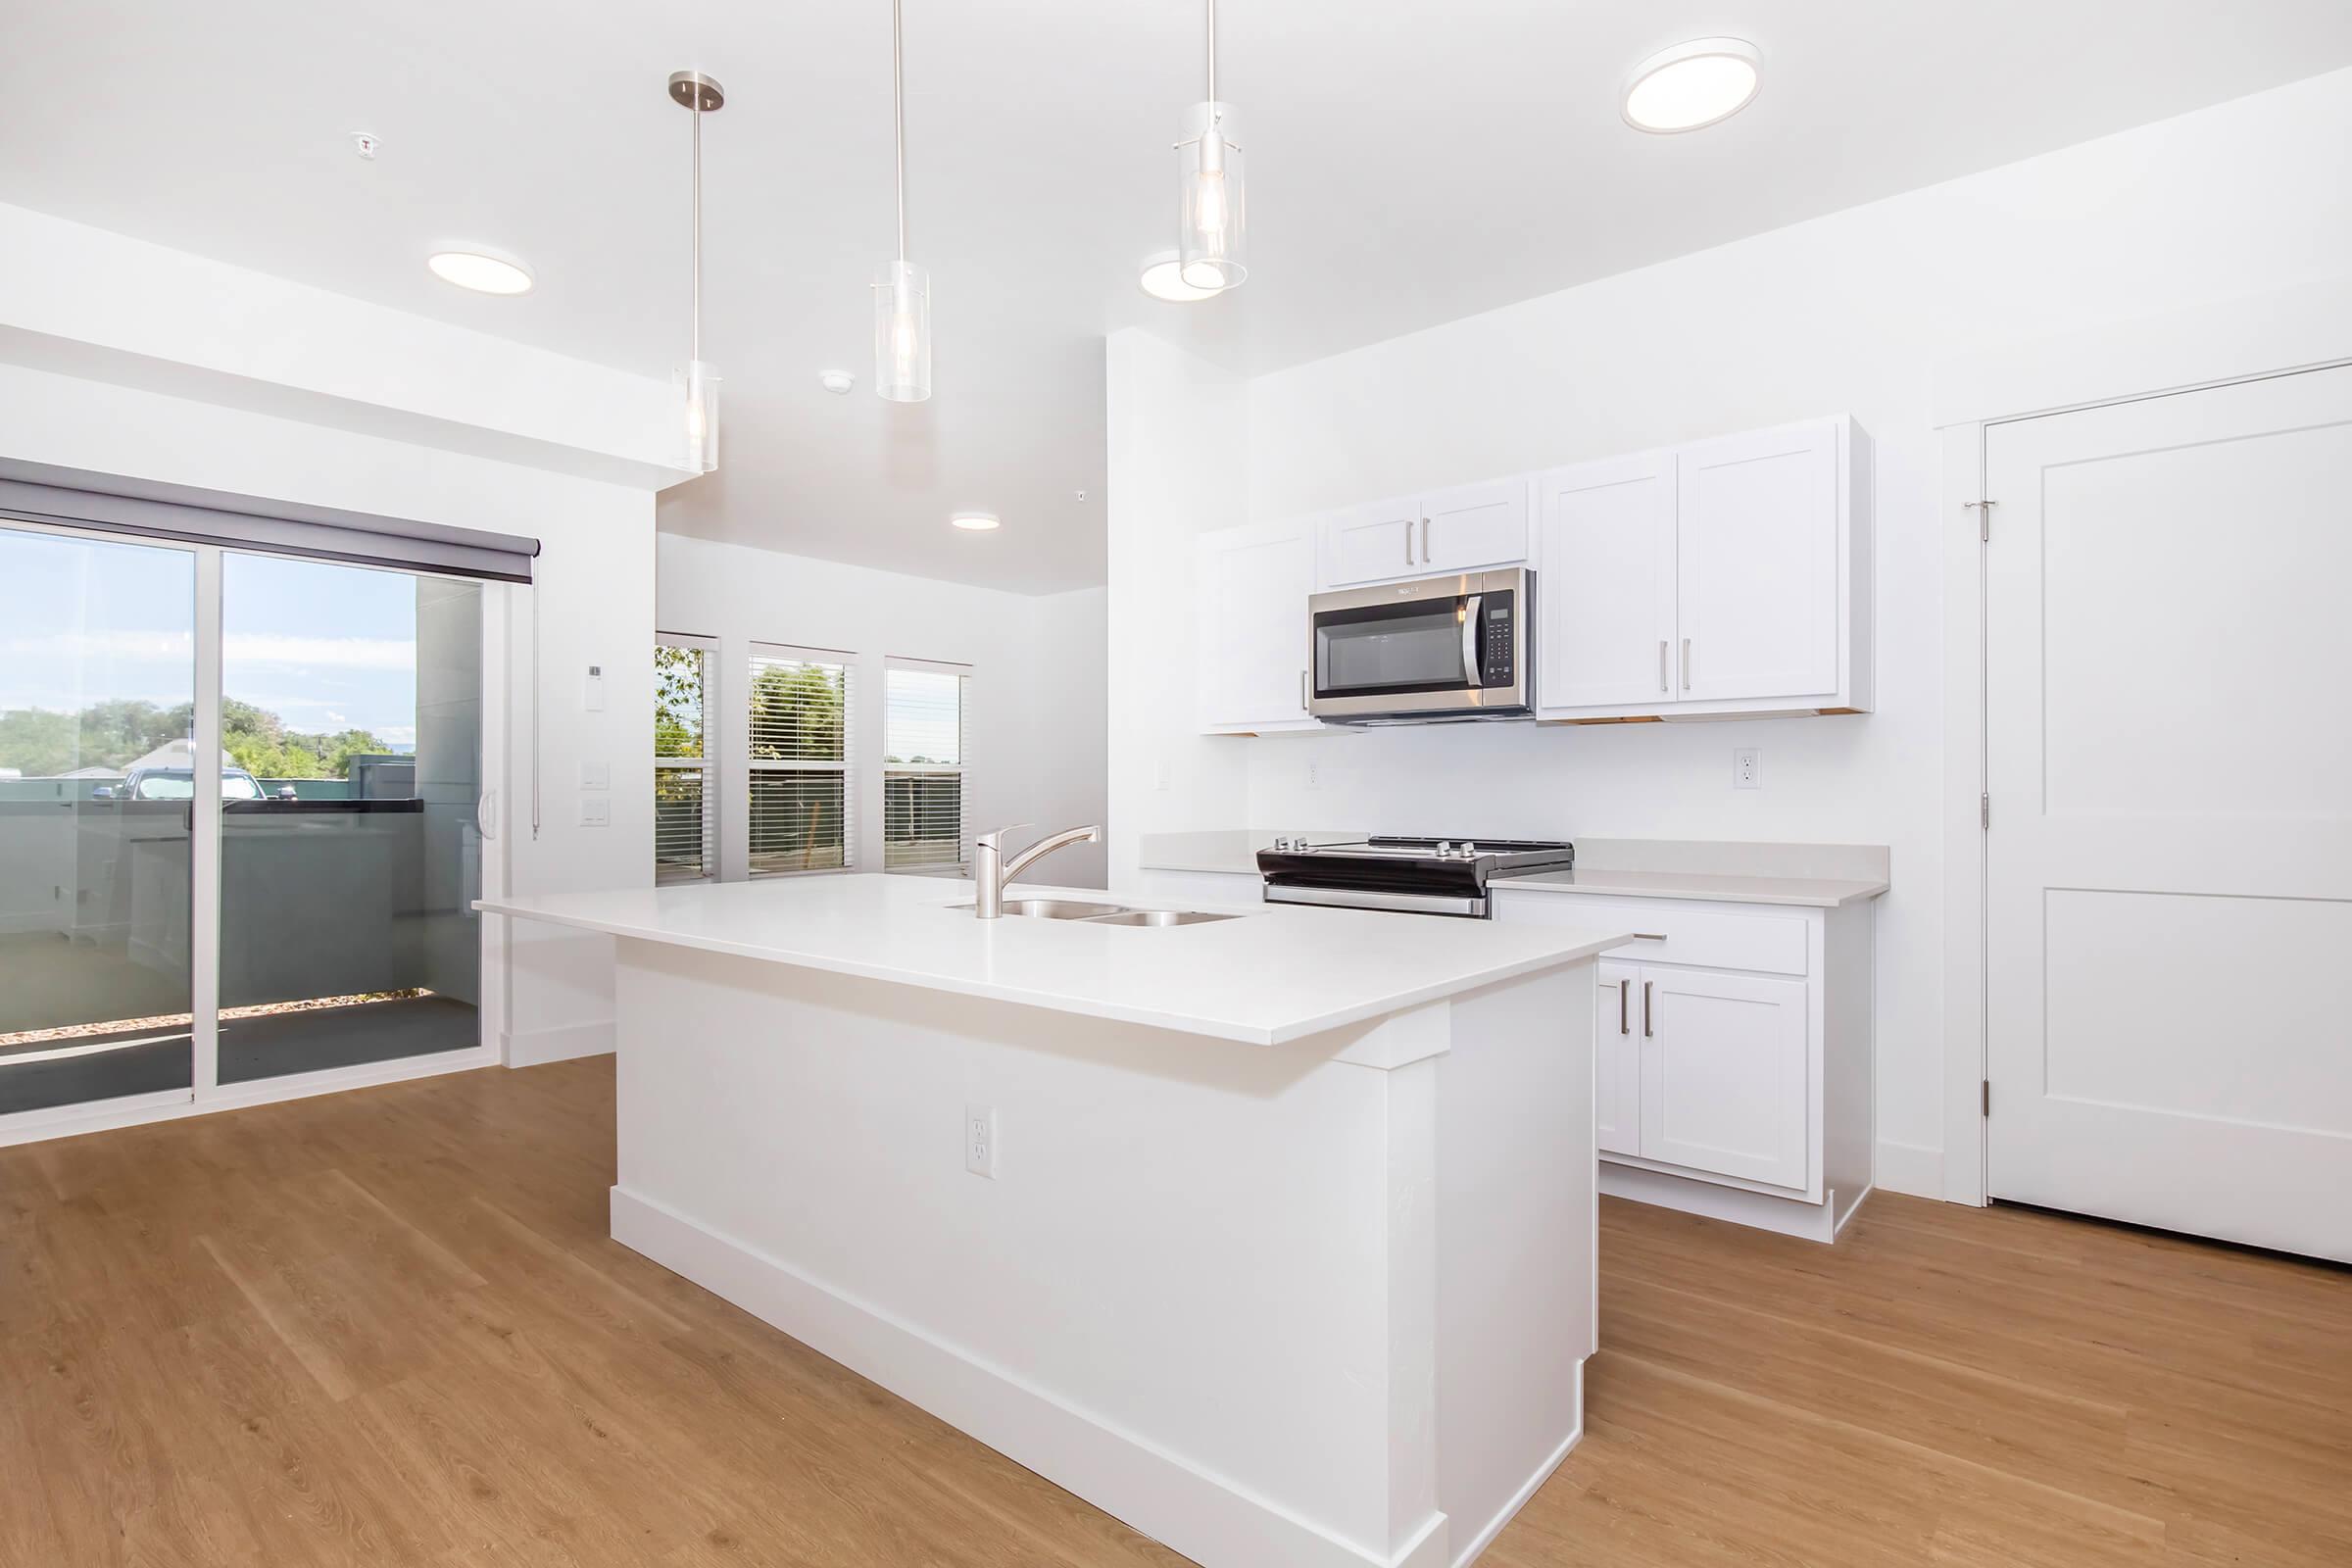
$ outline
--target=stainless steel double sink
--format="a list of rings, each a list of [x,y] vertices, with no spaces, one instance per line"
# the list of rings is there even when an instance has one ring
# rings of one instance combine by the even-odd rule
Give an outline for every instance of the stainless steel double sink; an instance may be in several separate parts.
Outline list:
[[[1233,914],[1192,910],[1141,909],[1119,905],[1054,899],[1005,900],[1002,909],[1005,915],[1128,927],[1167,927],[1223,921],[1243,917]],[[956,911],[969,911],[976,906],[969,902],[947,906]]]

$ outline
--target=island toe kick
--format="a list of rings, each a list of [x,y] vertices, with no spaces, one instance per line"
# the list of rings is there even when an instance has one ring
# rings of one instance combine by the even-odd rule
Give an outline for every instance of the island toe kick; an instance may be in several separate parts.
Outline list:
[[[1582,1435],[1582,1368],[1594,1344],[1593,963],[1587,957],[1270,1048],[623,937],[617,941],[618,1180],[611,1195],[613,1236],[1208,1568],[1446,1568],[1474,1559]]]

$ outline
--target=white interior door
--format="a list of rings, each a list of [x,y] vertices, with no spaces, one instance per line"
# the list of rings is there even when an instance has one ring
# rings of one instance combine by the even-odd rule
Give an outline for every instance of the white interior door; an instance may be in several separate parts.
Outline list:
[[[1669,452],[1554,469],[1540,480],[1539,703],[1545,710],[1671,703],[1676,586],[1675,461]]]
[[[1703,443],[1681,451],[1678,460],[1679,605],[1678,695],[1694,702],[1834,694],[1838,686],[1838,430],[1831,421],[1816,421]]]
[[[1987,493],[1998,503],[1987,552],[1989,1192],[1991,1196],[2352,1261],[2352,368],[2312,372],[1999,425],[1986,432]]]

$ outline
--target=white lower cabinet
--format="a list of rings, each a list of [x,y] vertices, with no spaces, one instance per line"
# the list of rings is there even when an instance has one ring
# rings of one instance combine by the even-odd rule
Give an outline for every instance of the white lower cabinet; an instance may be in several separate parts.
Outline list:
[[[1595,1069],[1596,1142],[1602,1153],[1639,1154],[1641,1135],[1642,1022],[1639,1004],[1643,973],[1639,965],[1603,960],[1597,966],[1597,1016]]]
[[[1828,1242],[1872,1187],[1871,910],[1867,902],[1832,909],[1666,900],[1613,900],[1577,894],[1504,890],[1496,893],[1496,918],[1642,933],[1596,966],[1595,1127],[1603,1192]]]
[[[1645,1159],[1798,1190],[1808,1187],[1808,1100],[1806,981],[1646,966],[1641,972],[1644,1024],[1640,1062],[1638,1153]]]

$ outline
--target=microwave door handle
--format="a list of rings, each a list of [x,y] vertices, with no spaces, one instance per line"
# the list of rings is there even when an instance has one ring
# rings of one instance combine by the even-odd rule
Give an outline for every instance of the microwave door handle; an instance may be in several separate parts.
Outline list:
[[[1473,687],[1483,686],[1483,666],[1479,656],[1483,594],[1470,594],[1464,600],[1462,619],[1462,653],[1468,684]]]

